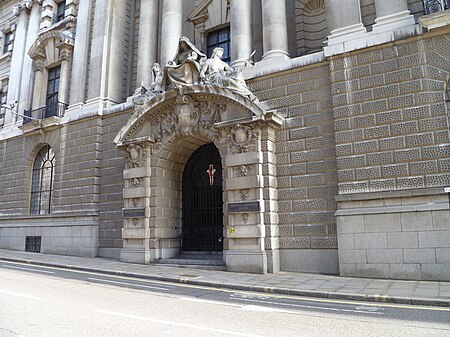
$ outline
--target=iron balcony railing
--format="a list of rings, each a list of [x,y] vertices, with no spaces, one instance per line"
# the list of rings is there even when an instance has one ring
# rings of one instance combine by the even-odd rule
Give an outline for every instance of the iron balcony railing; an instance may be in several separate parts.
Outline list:
[[[450,0],[422,0],[424,8],[425,14],[430,14],[435,13],[449,9],[450,9]]]
[[[63,117],[66,110],[68,106],[68,104],[61,102],[57,101],[49,104],[43,107],[33,110],[25,110],[24,115],[23,124],[27,124],[33,120],[39,120],[47,118],[56,116],[57,117]]]

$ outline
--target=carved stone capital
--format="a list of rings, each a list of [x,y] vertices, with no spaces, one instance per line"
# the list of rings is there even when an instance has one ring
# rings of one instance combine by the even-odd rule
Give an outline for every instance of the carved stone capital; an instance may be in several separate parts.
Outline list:
[[[41,61],[33,61],[32,66],[34,72],[43,72],[45,67],[44,64],[44,62],[40,60]]]

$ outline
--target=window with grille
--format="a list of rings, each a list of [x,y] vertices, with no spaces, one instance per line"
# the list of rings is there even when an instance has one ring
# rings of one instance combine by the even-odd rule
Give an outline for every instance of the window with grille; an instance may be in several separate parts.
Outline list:
[[[60,79],[60,71],[62,67],[59,66],[49,69],[48,74],[46,101],[45,118],[57,115],[58,103],[58,99]]]
[[[65,16],[66,5],[66,1],[62,1],[58,3],[57,4],[57,8],[56,13],[55,22],[58,22],[63,20]]]
[[[4,34],[4,39],[3,54],[8,53],[6,52],[11,52],[13,48],[13,32],[7,32],[5,33]]]
[[[230,34],[230,28],[226,27],[221,29],[209,32],[207,36],[207,56],[210,57],[215,47],[219,47],[224,49],[222,60],[230,65],[231,60],[230,41],[231,43]]]
[[[53,186],[55,159],[54,152],[50,146],[46,145],[38,154],[33,165],[31,199],[31,205],[30,214],[47,214],[51,213],[51,202]]]

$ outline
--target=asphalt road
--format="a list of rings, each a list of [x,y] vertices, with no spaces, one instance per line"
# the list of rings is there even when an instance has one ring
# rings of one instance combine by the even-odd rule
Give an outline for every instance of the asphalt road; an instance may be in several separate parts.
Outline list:
[[[397,305],[307,298],[246,292],[137,279],[0,261],[0,337],[22,336],[26,337],[39,336],[100,336],[155,336],[159,337],[174,336],[210,337],[221,336],[276,336],[318,336],[322,337],[337,336],[393,336],[450,337],[450,308]]]

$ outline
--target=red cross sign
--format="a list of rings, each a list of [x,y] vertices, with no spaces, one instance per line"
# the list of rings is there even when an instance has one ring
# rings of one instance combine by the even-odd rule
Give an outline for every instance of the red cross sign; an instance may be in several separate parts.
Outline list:
[[[210,186],[213,186],[214,182],[214,174],[216,171],[214,168],[213,164],[210,164],[208,169],[207,172],[209,176]]]

